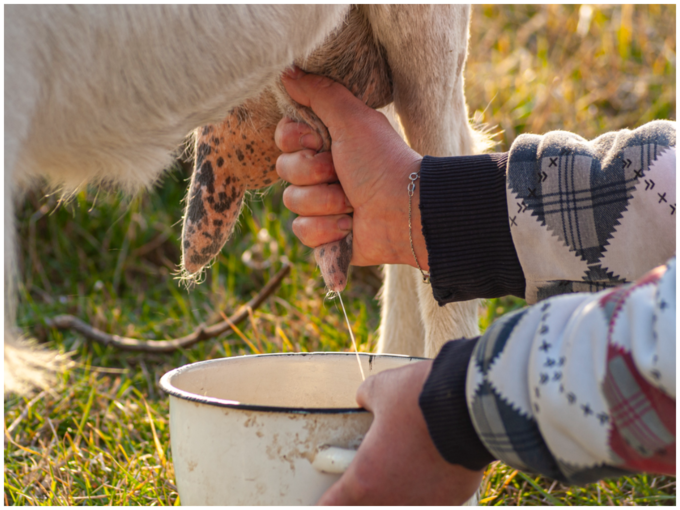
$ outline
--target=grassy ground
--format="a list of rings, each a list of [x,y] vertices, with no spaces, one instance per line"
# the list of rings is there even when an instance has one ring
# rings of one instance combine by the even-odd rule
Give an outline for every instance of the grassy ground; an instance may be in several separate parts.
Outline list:
[[[190,173],[179,163],[155,190],[132,198],[86,190],[64,205],[58,206],[58,198],[36,190],[18,210],[23,281],[19,314],[19,325],[42,343],[72,355],[73,367],[61,375],[55,387],[27,397],[5,397],[5,505],[98,505],[178,505],[169,442],[167,399],[157,389],[157,378],[171,368],[199,360],[258,352],[349,350],[349,341],[335,302],[323,299],[323,286],[310,251],[296,242],[289,229],[293,216],[281,206],[281,186],[276,186],[264,196],[254,195],[228,250],[222,253],[202,284],[189,293],[172,277],[179,257],[181,202]],[[528,6],[474,7],[466,91],[472,117],[493,127],[502,151],[521,133],[567,128],[590,138],[606,130],[636,126],[655,118],[675,118],[675,6]],[[675,478],[639,475],[572,489],[495,463],[490,466],[482,486],[483,504],[539,504],[675,504]],[[124,353],[84,341],[79,335],[47,328],[45,318],[69,312],[108,332],[140,338],[165,338],[186,335],[202,322],[216,322],[246,301],[279,269],[283,256],[293,262],[293,270],[276,293],[241,328],[247,343],[234,333],[170,355],[147,355]],[[379,287],[379,272],[375,269],[355,270],[344,298],[362,352],[374,349],[379,312],[375,295]],[[484,328],[497,317],[524,304],[520,299],[489,300],[481,311],[480,326]],[[272,262],[264,271],[248,267],[240,257],[244,250]]]

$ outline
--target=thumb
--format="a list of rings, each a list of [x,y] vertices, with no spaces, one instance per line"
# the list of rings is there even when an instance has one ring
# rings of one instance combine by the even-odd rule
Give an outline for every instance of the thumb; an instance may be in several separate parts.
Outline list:
[[[370,376],[362,382],[357,391],[356,397],[356,401],[359,406],[370,412],[375,412],[374,403],[374,394],[376,390],[376,384],[379,382],[378,379],[379,374]]]
[[[323,76],[308,74],[296,67],[287,71],[282,76],[282,83],[292,99],[304,106],[311,108],[333,135],[333,131],[342,131],[349,127],[358,115],[366,115],[366,111],[371,109],[341,84]]]
[[[358,504],[358,500],[351,490],[346,482],[346,475],[343,475],[340,479],[329,488],[322,496],[316,504],[318,506],[349,506]]]

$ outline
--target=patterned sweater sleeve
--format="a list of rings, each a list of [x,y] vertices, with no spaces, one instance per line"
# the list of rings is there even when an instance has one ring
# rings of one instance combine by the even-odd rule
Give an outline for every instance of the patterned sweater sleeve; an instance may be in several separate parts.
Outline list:
[[[656,268],[633,283],[593,294],[579,293],[554,297],[504,317],[494,323],[476,345],[469,362],[466,384],[466,398],[472,422],[483,444],[493,456],[518,469],[539,473],[566,483],[582,484],[635,471],[675,474],[675,447],[676,265],[673,257],[667,265]]]
[[[592,292],[635,280],[652,268],[662,264],[675,254],[676,137],[674,121],[653,121],[636,129],[607,133],[590,142],[569,132],[555,131],[542,136],[522,134],[513,144],[508,157],[506,188],[508,219],[512,239],[525,279],[525,299],[531,304],[553,295],[584,291]]]
[[[632,131],[610,133],[590,142],[570,133],[556,132],[543,136],[522,135],[509,152],[505,184],[507,221],[518,264],[505,264],[505,275],[521,273],[524,292],[512,292],[538,304],[498,319],[480,339],[448,342],[435,360],[419,401],[434,443],[446,460],[477,470],[495,458],[524,471],[540,473],[566,483],[579,484],[634,471],[675,472],[675,123],[656,121]],[[441,303],[457,293],[458,275],[449,278],[437,293],[433,271],[433,291]],[[428,250],[435,248],[435,264],[446,269],[445,257],[435,241],[428,240]],[[429,237],[436,239],[437,225],[431,213]],[[472,281],[468,295],[478,297]],[[493,244],[508,246],[505,240]]]
[[[590,142],[572,133],[556,131],[543,136],[523,135],[517,138],[509,153],[441,158],[425,157],[421,163],[420,206],[423,233],[427,244],[433,296],[442,305],[449,302],[514,295],[533,303],[553,295],[583,291],[592,292],[634,280],[648,270],[662,263],[675,253],[675,122],[654,121],[636,129],[608,133]]]
[[[633,283],[594,293],[577,293],[552,297],[532,306],[501,317],[478,339],[453,341],[446,344],[435,360],[420,397],[420,406],[435,445],[447,461],[478,470],[495,458],[523,471],[538,473],[569,484],[583,484],[636,471],[675,474],[676,316],[676,264],[674,256],[666,265],[656,268]]]

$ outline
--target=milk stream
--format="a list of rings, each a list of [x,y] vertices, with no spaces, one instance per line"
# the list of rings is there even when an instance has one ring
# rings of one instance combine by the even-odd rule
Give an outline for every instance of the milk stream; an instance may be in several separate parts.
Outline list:
[[[365,382],[365,376],[360,359],[357,346],[348,318],[340,292],[336,292],[337,297],[338,296],[346,321],[355,352],[362,378]]]

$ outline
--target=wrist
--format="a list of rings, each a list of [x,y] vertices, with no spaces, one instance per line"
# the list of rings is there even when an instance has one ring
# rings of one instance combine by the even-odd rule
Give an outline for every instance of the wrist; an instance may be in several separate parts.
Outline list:
[[[427,271],[429,266],[427,248],[423,234],[420,207],[420,179],[417,180],[413,196],[409,195],[410,174],[419,174],[423,157],[406,146],[406,151],[392,157],[392,163],[382,175],[379,181],[371,185],[372,195],[365,200],[369,206],[365,210],[355,207],[354,216],[354,227],[361,230],[360,234],[355,234],[355,243],[363,241],[362,260],[358,265],[396,264],[417,267],[411,248],[411,237],[418,261],[423,270]],[[409,203],[411,208],[411,228],[409,228]]]
[[[481,440],[473,424],[467,404],[466,395],[466,383],[468,367],[479,338],[462,339],[446,343],[433,361],[419,398],[419,405],[431,438],[437,450],[446,461],[473,471],[479,470],[495,459]]]
[[[418,156],[418,159],[408,166],[409,171],[405,176],[405,183],[403,195],[407,201],[405,209],[407,217],[404,230],[404,237],[403,248],[401,251],[400,263],[414,267],[426,272],[429,271],[429,265],[427,248],[422,229],[422,224],[420,207],[421,185],[420,174],[422,157]],[[410,176],[414,174],[418,175],[415,180],[411,180]],[[408,216],[409,206],[411,211],[410,224]],[[413,190],[412,196],[409,190],[411,186]]]

